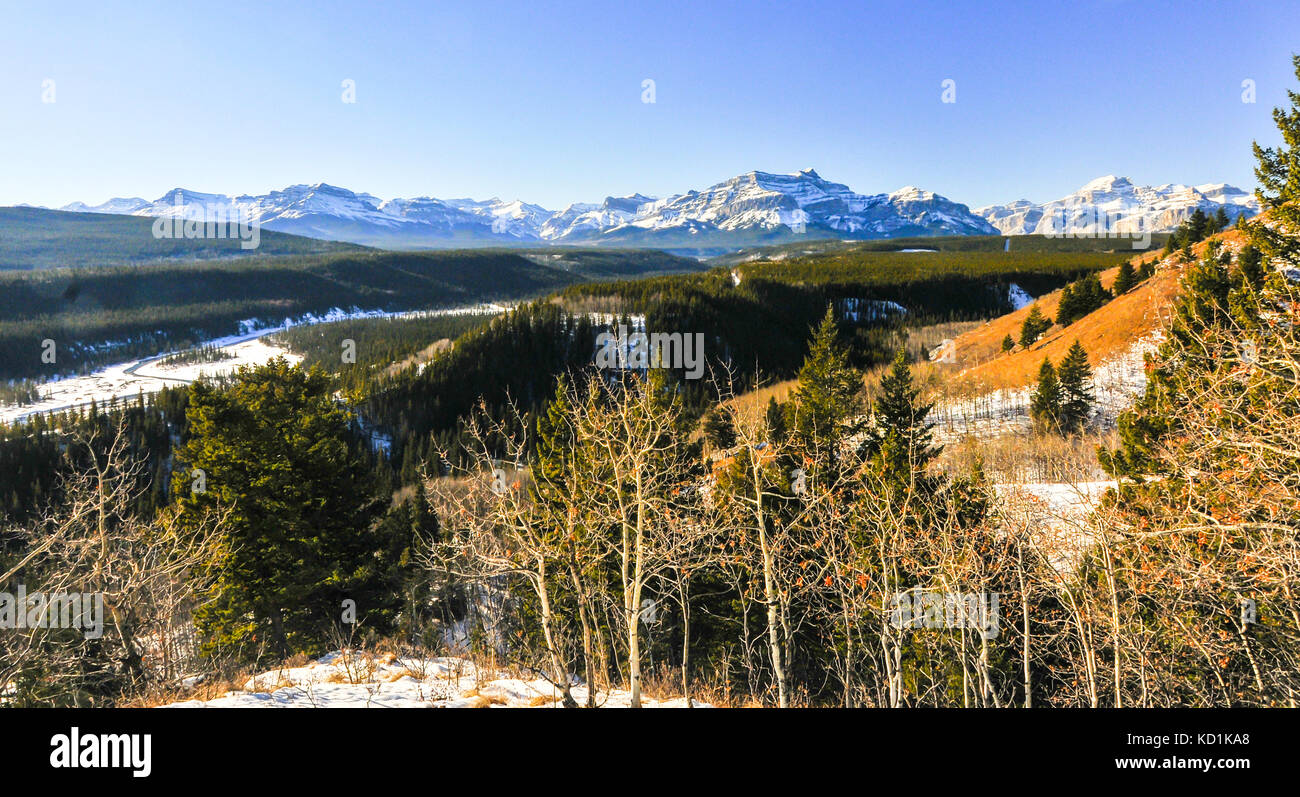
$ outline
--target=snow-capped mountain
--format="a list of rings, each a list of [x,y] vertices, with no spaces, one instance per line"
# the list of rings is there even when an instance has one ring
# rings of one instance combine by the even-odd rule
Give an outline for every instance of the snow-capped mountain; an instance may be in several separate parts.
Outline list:
[[[129,214],[156,217],[228,217],[274,230],[320,238],[386,246],[412,247],[504,243],[555,243],[727,246],[761,240],[803,237],[846,237],[875,238],[914,235],[995,234],[995,230],[964,206],[929,192],[909,187],[892,194],[860,195],[809,170],[787,175],[750,172],[699,191],[692,191],[660,200],[640,194],[607,198],[601,203],[578,203],[556,212],[523,201],[418,198],[385,200],[326,184],[292,186],[260,196],[207,194],[176,188],[153,202],[140,199],[113,199],[97,207],[78,202],[61,208],[70,211]]]
[[[845,185],[824,180],[811,168],[792,174],[772,174],[755,171],[740,175],[701,191],[693,191],[639,207],[636,217],[600,233],[602,238],[618,238],[639,230],[645,233],[676,231],[694,235],[715,231],[753,233],[786,233],[819,237],[846,237],[879,238],[919,235],[996,234],[995,230],[966,207],[933,193],[907,187],[891,194],[862,195],[853,192]]]
[[[598,234],[603,231],[630,222],[636,218],[640,208],[656,201],[651,197],[644,196],[639,193],[624,197],[607,197],[602,204],[576,203],[552,215],[538,232],[543,240],[560,240]]]
[[[1231,222],[1241,215],[1251,216],[1259,212],[1258,202],[1245,191],[1223,183],[1213,183],[1191,186],[1172,184],[1153,186],[1136,186],[1127,178],[1110,175],[1093,180],[1066,197],[1042,204],[1021,200],[1007,204],[976,208],[974,212],[985,219],[1003,234],[1071,234],[1100,230],[1114,233],[1169,232],[1198,208],[1213,215],[1222,206]]]
[[[62,210],[162,217],[225,218],[310,237],[398,248],[517,244],[635,245],[676,249],[727,249],[808,238],[884,238],[938,235],[978,235],[1080,232],[1104,218],[1114,232],[1168,231],[1199,207],[1209,213],[1225,207],[1230,219],[1259,211],[1253,197],[1227,184],[1134,186],[1125,178],[1110,176],[1094,180],[1070,196],[1041,205],[1024,200],[974,210],[937,194],[909,186],[892,193],[859,194],[808,169],[790,175],[751,171],[706,188],[659,199],[637,193],[593,203],[577,203],[557,212],[523,201],[419,198],[383,199],[327,184],[295,185],[263,195],[228,196],[174,189],[153,202],[137,198],[116,198],[95,207],[77,201]]]

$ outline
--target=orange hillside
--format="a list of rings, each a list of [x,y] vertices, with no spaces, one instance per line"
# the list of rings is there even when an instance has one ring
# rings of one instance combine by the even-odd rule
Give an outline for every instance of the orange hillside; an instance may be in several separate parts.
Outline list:
[[[1077,338],[1086,350],[1093,365],[1124,353],[1135,342],[1162,326],[1177,290],[1181,268],[1172,264],[1176,256],[1158,264],[1154,276],[1065,328],[1055,324],[1026,351],[1018,345],[1021,328],[1033,305],[997,318],[956,338],[952,351],[961,370],[952,380],[954,387],[982,392],[1031,385],[1045,356],[1058,363]],[[1039,297],[1034,303],[1048,320],[1055,319],[1060,298],[1060,290]],[[1099,274],[1103,286],[1110,288],[1119,270],[1115,267]],[[1002,341],[1008,333],[1018,344],[1009,355],[1001,351]],[[1144,258],[1153,259],[1153,255],[1133,257],[1135,268]]]

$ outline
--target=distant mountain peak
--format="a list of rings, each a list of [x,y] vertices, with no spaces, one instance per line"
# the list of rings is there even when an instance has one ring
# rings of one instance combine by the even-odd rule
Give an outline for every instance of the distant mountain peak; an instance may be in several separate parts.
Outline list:
[[[1131,181],[1127,178],[1111,174],[1096,178],[1090,181],[1081,188],[1080,191],[1088,191],[1113,190],[1132,187]]]
[[[1215,213],[1222,207],[1231,222],[1242,216],[1250,216],[1259,212],[1259,205],[1250,194],[1227,184],[1209,183],[1194,187],[1173,183],[1154,186],[1137,186],[1126,177],[1111,174],[1091,180],[1074,193],[1050,202],[1039,204],[1025,200],[979,208],[974,211],[1004,234],[1076,234],[1097,229],[1100,222],[1111,233],[1166,232],[1172,230],[1198,208],[1207,213]]]

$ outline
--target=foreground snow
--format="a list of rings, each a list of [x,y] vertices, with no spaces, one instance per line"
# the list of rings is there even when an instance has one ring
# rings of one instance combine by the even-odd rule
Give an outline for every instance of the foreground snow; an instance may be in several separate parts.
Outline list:
[[[268,671],[252,677],[240,689],[210,700],[187,700],[163,706],[167,708],[239,707],[248,708],[411,708],[560,707],[560,692],[543,678],[525,679],[487,670],[459,657],[424,658],[389,655],[374,657],[368,655],[335,651],[306,665]],[[597,695],[597,704],[606,707],[628,707],[631,695],[623,689]],[[643,697],[642,702],[645,707],[686,707],[682,698],[661,701]],[[586,686],[572,687],[573,697],[582,705],[587,698]],[[695,707],[710,707],[697,700],[692,702]]]
[[[1072,572],[1095,541],[1092,516],[1109,490],[1117,487],[1117,481],[1101,481],[1065,483],[1029,482],[995,484],[995,490],[1000,500],[999,513],[1005,522],[1036,532],[1036,543],[1054,568],[1063,573]]]

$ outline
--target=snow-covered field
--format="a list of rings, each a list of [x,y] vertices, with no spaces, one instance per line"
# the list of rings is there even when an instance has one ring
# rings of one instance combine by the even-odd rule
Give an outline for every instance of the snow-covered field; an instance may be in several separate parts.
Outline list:
[[[304,666],[267,671],[250,678],[241,689],[210,700],[190,700],[169,704],[164,708],[238,707],[243,708],[411,708],[560,707],[561,693],[543,678],[525,679],[476,667],[471,661],[456,657],[416,658],[391,655],[375,656],[335,651]],[[597,694],[597,704],[606,707],[628,707],[631,695],[624,690]],[[642,696],[645,707],[686,707],[682,698],[659,701]],[[584,705],[587,695],[586,686],[572,686],[573,699]],[[694,707],[710,707],[695,699]]]
[[[267,343],[260,338],[297,326],[326,323],[359,318],[413,318],[445,315],[494,314],[509,309],[497,304],[487,303],[446,309],[396,312],[333,309],[321,315],[310,314],[268,325],[255,318],[240,323],[241,333],[208,341],[205,345],[221,349],[234,357],[221,361],[164,367],[158,362],[172,352],[111,365],[87,375],[55,380],[41,385],[42,401],[26,405],[0,405],[0,422],[11,423],[33,414],[50,412],[86,405],[93,401],[101,405],[115,399],[132,399],[141,393],[152,394],[165,386],[193,381],[201,376],[218,376],[230,373],[240,366],[262,364],[280,355],[295,363],[302,359],[282,347]]]
[[[1060,572],[1068,572],[1077,565],[1083,553],[1094,542],[1089,517],[1097,507],[1108,490],[1117,486],[1115,480],[1072,483],[1006,483],[994,485],[1000,501],[999,513],[1005,521],[1020,526],[1026,525],[1038,534],[1039,543],[1051,564]]]

